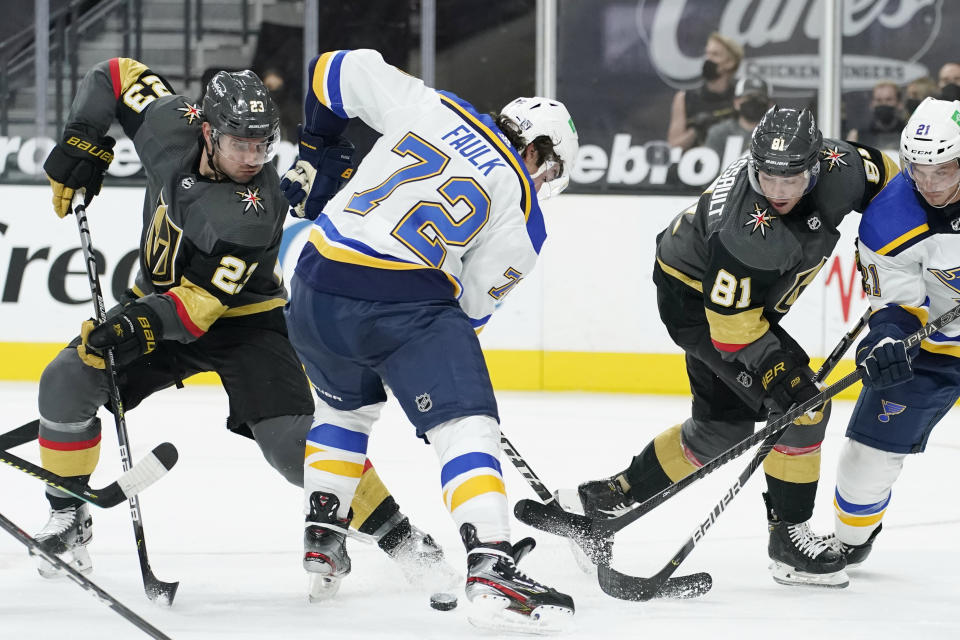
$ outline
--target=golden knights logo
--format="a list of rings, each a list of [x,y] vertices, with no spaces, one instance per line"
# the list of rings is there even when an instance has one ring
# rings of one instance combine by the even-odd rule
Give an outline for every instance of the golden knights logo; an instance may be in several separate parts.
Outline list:
[[[765,231],[772,228],[770,223],[775,216],[768,214],[766,209],[760,209],[759,203],[754,202],[754,212],[749,214],[750,219],[742,226],[747,227],[754,225],[750,232],[751,235],[759,229],[761,233],[761,236],[765,238]]]
[[[827,170],[829,173],[834,167],[845,166],[849,166],[843,158],[848,153],[844,152],[840,152],[838,147],[834,146],[832,150],[828,148],[821,149],[821,153],[824,157],[821,159],[829,163]]]
[[[243,211],[244,215],[253,206],[253,211],[259,215],[259,210],[263,210],[264,206],[262,204],[263,199],[259,194],[259,187],[251,188],[247,187],[244,191],[239,191],[235,192],[240,198],[240,202],[245,204]]]
[[[883,412],[877,416],[878,420],[883,423],[889,422],[891,416],[899,415],[900,413],[904,412],[907,407],[904,405],[881,399],[881,405]]]
[[[164,202],[162,191],[157,198],[157,206],[153,219],[148,228],[142,249],[145,263],[149,272],[151,280],[156,286],[165,286],[173,284],[175,279],[174,266],[182,234],[182,229],[174,224],[167,215],[168,205]]]
[[[176,109],[178,111],[183,112],[182,118],[187,119],[187,124],[193,124],[195,120],[198,120],[202,118],[202,111],[198,105],[183,101],[184,107]]]

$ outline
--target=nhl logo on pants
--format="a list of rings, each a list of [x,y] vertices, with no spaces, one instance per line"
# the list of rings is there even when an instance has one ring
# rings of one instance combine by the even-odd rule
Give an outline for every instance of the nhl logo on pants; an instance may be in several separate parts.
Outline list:
[[[432,407],[432,400],[429,393],[424,393],[419,395],[415,397],[416,406],[420,412],[428,412]]]

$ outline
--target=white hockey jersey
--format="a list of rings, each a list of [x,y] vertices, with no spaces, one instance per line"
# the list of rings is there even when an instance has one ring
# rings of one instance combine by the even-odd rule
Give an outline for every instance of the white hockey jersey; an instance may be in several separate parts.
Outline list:
[[[903,174],[898,174],[871,203],[861,219],[858,244],[860,264],[865,286],[873,312],[871,327],[888,322],[898,325],[905,333],[911,332],[954,307],[960,299],[960,206],[955,205],[939,210],[924,206],[919,195]],[[960,358],[960,320],[956,320],[941,331],[933,334],[921,344],[923,350]]]
[[[521,159],[489,117],[456,96],[426,87],[423,82],[387,64],[376,50],[328,51],[310,64],[311,94],[307,100],[307,126],[311,133],[324,134],[322,121],[331,119],[326,111],[315,118],[317,109],[327,109],[341,119],[358,117],[382,135],[348,182],[328,204],[317,219],[295,270],[317,290],[363,299],[389,301],[447,299],[457,300],[477,330],[486,323],[500,300],[533,268],[546,234],[534,187]]]

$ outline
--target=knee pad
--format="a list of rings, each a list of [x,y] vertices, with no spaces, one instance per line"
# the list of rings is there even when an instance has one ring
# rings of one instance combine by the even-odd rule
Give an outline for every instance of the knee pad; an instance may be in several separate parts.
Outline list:
[[[837,483],[834,502],[836,532],[839,539],[847,545],[860,545],[866,542],[875,529],[879,527],[891,497],[891,489],[899,475],[906,455],[883,451],[848,438],[844,443],[837,472]]]
[[[299,487],[303,487],[304,467],[304,454],[307,435],[312,425],[313,417],[308,415],[285,415],[260,420],[250,424],[251,431],[265,459],[276,470],[289,482]]]
[[[701,465],[706,463],[749,436],[753,433],[755,424],[753,421],[739,420],[705,420],[692,417],[683,422],[681,431],[683,444]]]
[[[427,437],[433,445],[441,464],[441,481],[444,503],[459,527],[468,522],[477,527],[478,537],[482,541],[509,540],[509,525],[506,495],[499,458],[500,446],[500,430],[496,420],[488,416],[468,416],[443,423],[426,432]]]
[[[108,401],[108,388],[107,379],[102,370],[92,368],[81,361],[74,348],[65,348],[46,366],[41,376],[38,397],[39,414],[53,424],[70,424],[87,423],[96,416],[98,409]]]

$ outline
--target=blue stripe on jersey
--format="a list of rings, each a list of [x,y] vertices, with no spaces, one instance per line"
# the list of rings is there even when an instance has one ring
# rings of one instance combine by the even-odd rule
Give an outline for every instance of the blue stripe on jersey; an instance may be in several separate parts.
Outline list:
[[[308,441],[319,445],[323,445],[346,451],[362,454],[366,454],[368,442],[368,435],[350,430],[328,423],[312,426],[307,437]]]
[[[341,50],[335,54],[329,64],[326,84],[328,92],[328,97],[330,104],[330,109],[337,115],[342,118],[347,118],[349,117],[343,108],[343,100],[340,87],[340,79],[342,62],[349,50]]]
[[[404,260],[394,256],[378,252],[367,245],[357,240],[345,236],[337,230],[331,219],[325,214],[321,213],[316,220],[314,224],[322,229],[327,238],[333,241],[348,247],[362,254],[384,260],[401,263],[414,264],[419,264],[412,261]]]
[[[453,479],[459,475],[470,471],[474,469],[486,468],[490,468],[494,470],[502,477],[502,473],[500,465],[497,459],[490,454],[479,452],[470,452],[456,457],[443,465],[441,472],[441,487],[445,486]]]
[[[863,214],[859,227],[859,238],[870,250],[885,255],[896,255],[931,234],[927,225],[927,214],[918,200],[919,196],[903,173],[898,173],[880,192],[871,202]]]
[[[835,498],[838,506],[846,513],[852,515],[857,515],[861,516],[879,513],[885,509],[889,503],[892,492],[883,500],[872,504],[861,505],[849,502],[841,498],[838,489],[835,493]]]
[[[535,251],[538,255],[547,236],[543,216],[538,203],[531,179],[518,152],[505,142],[491,116],[479,114],[472,105],[450,92],[437,91],[441,98],[441,103],[464,120],[469,126],[493,146],[514,170],[520,180],[521,192],[521,200],[520,205],[525,217],[527,232]]]
[[[457,300],[460,291],[455,291],[454,286],[447,274],[438,269],[422,268],[407,270],[390,270],[334,260],[324,257],[313,243],[306,242],[296,265],[296,272],[313,290],[364,300],[392,302],[398,301]]]
[[[488,315],[479,319],[469,318],[470,322],[474,329],[482,327],[489,321],[491,315]]]

